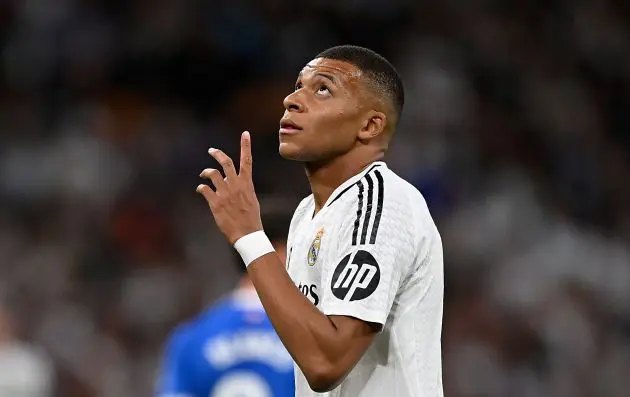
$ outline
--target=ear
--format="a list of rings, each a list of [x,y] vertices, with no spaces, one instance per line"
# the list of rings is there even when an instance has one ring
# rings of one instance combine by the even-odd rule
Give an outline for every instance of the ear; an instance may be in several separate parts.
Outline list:
[[[361,140],[369,140],[381,135],[384,135],[387,124],[387,117],[385,113],[374,110],[370,110],[367,115],[359,132],[358,137]]]

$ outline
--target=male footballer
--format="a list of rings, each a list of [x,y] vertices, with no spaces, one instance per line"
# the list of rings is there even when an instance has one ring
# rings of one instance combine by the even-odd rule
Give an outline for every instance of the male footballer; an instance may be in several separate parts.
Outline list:
[[[253,165],[249,132],[242,133],[239,170],[227,155],[213,147],[208,152],[221,166],[223,171],[207,168],[200,175],[211,182],[196,189],[207,201],[218,227],[240,255],[265,309],[280,339],[296,363],[296,396],[365,397],[443,397],[441,361],[441,331],[444,287],[442,242],[421,192],[389,169],[383,159],[400,117],[404,99],[403,85],[395,68],[383,57],[368,49],[354,46],[337,46],[321,52],[299,72],[294,91],[284,99],[285,112],[280,121],[279,151],[282,158],[303,162],[312,193],[299,204],[293,215],[288,234],[288,254],[286,268],[266,236],[252,179]]]

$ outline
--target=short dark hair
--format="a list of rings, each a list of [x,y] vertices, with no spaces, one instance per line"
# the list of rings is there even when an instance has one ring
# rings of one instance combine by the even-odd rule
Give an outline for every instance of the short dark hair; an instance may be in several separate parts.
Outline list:
[[[368,84],[380,94],[384,94],[394,107],[397,119],[401,116],[404,103],[404,89],[401,77],[395,67],[385,58],[371,49],[352,45],[342,45],[330,48],[318,54],[315,58],[325,58],[343,61],[350,63],[357,67],[367,76]]]

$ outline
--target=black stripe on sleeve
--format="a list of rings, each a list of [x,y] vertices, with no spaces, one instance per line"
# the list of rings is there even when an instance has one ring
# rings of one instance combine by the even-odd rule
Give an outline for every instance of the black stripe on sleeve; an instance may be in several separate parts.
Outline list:
[[[368,186],[367,193],[367,198],[366,213],[364,218],[362,231],[361,238],[361,244],[366,244],[367,233],[369,225],[371,218],[372,211],[373,191],[373,186],[374,184],[372,179],[369,174],[366,174],[365,177],[367,181]]]
[[[352,245],[357,245],[357,241],[358,231],[360,223],[362,211],[363,201],[363,184],[360,180],[357,184],[359,190],[358,197],[358,205],[357,210],[352,239]]]
[[[378,183],[377,193],[378,192],[377,206],[374,223],[371,233],[370,244],[375,244],[376,238],[378,231],[380,220],[383,208],[384,188],[384,183],[383,178],[380,172],[376,169],[375,173]]]
[[[350,185],[343,190],[332,200],[330,202],[327,206],[329,207],[330,206],[336,201],[344,194],[353,187],[354,187],[356,183],[354,183]],[[382,166],[379,164],[375,164],[371,167],[370,167],[366,173],[366,174],[372,171],[374,168]]]

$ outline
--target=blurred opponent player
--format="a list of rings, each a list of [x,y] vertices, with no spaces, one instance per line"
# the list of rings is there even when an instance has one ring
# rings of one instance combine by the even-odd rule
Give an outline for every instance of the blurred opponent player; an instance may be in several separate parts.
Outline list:
[[[251,281],[244,275],[235,291],[195,319],[177,328],[168,341],[159,381],[157,397],[294,397],[293,361],[279,339],[266,315]],[[280,259],[284,261],[286,253],[286,229],[290,220],[279,212],[265,216],[268,234]],[[239,262],[239,268],[244,273],[244,268]]]
[[[289,230],[287,269],[265,235],[252,180],[251,140],[248,132],[242,134],[240,168],[238,174],[231,159],[219,150],[210,149],[209,153],[219,162],[226,176],[216,169],[205,169],[200,176],[210,180],[213,187],[201,184],[197,189],[205,198],[219,228],[239,253],[276,331],[297,364],[296,395],[302,397],[322,395],[340,397],[443,397],[441,361],[441,331],[444,287],[442,242],[424,199],[415,188],[392,172],[382,160],[399,119],[404,100],[403,87],[397,72],[387,60],[370,50],[353,46],[339,46],[320,53],[301,70],[293,92],[284,99],[285,112],[280,122],[280,155],[304,163],[312,194],[304,199],[295,211]]]

